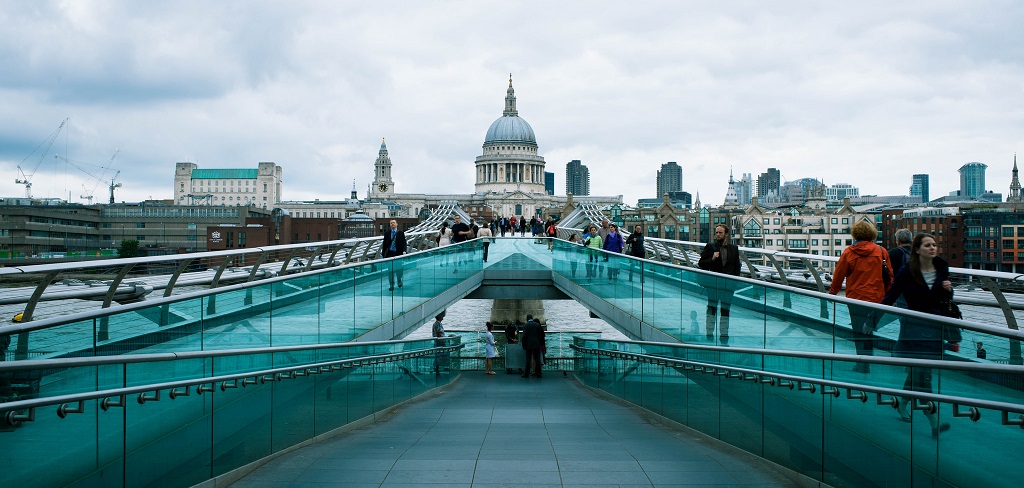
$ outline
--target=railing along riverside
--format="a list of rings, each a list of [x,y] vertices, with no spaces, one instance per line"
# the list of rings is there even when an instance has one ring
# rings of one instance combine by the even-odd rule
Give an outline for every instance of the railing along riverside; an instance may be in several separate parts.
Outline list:
[[[449,353],[465,348],[455,335],[442,339],[326,344],[307,346],[288,346],[235,350],[201,351],[131,355],[0,362],[0,376],[15,371],[43,370],[53,371],[84,367],[121,365],[126,368],[130,365],[159,362],[218,358],[234,356],[329,350],[348,348],[370,349],[376,346],[393,347],[400,344],[431,343],[441,340],[455,344],[407,351],[324,361],[200,378],[185,379],[127,387],[43,397],[0,403],[0,414],[9,427],[36,420],[36,408],[57,405],[56,416],[63,418],[72,413],[84,413],[84,401],[101,399],[101,408],[125,407],[126,396],[138,394],[137,402],[141,405],[149,401],[160,401],[160,391],[170,390],[168,396],[171,400],[190,395],[191,387],[197,387],[196,394],[214,391],[215,384],[222,391],[233,388],[337,371],[355,367],[427,357],[433,358],[439,353]]]
[[[198,285],[213,288],[232,283],[245,282],[371,260],[379,256],[382,237],[375,237],[241,249],[161,256],[8,267],[0,268],[0,282],[12,283],[31,281],[35,285],[5,290],[0,299],[0,304],[26,303],[19,322],[31,322],[38,303],[45,300],[60,300],[72,298],[102,300],[101,308],[108,308],[116,301],[130,302],[138,300],[154,290],[163,290],[163,297],[172,296],[176,287]],[[407,233],[410,252],[434,247],[433,232],[424,231]],[[81,278],[100,274],[113,276],[103,280],[81,280]],[[61,275],[75,274],[79,279],[71,281],[61,280]]]
[[[6,465],[0,477],[6,486],[70,486],[74,485],[163,486],[194,486],[215,478],[218,486],[249,472],[273,456],[387,414],[395,406],[450,383],[459,375],[459,338],[449,336],[442,345],[432,339],[283,347],[242,350],[111,357],[23,361],[0,365],[0,372],[27,367],[63,369],[60,382],[48,385],[49,396],[0,404],[0,438],[4,439]]]
[[[976,422],[982,418],[979,409],[999,411],[1002,425],[1024,428],[1024,404],[994,401],[968,397],[890,388],[867,384],[830,380],[824,378],[791,374],[718,363],[711,363],[669,356],[581,346],[577,343],[570,346],[575,352],[675,368],[681,370],[764,384],[814,393],[820,389],[821,394],[839,398],[842,389],[847,391],[846,398],[866,403],[868,394],[876,395],[876,404],[899,409],[901,401],[911,400],[915,409],[934,413],[937,403],[953,405],[955,417],[964,417]],[[806,353],[743,348],[632,341],[600,341],[607,344],[615,342],[635,346],[735,354],[746,354],[827,361],[856,362],[912,368],[922,368],[972,373],[977,375],[992,374],[1024,375],[1024,368],[1017,366],[965,363],[963,362],[836,354],[832,353]],[[968,407],[967,411],[961,412],[960,407]],[[1015,419],[1010,414],[1019,414]]]
[[[778,282],[784,285],[827,292],[831,284],[831,269],[839,258],[835,257],[743,247],[739,247],[742,261],[741,275],[760,280]],[[998,307],[1000,314],[985,314],[987,320],[1002,322],[1008,329],[1018,330],[1018,318],[1013,311],[1024,311],[1024,275],[1011,273],[961,268],[950,268],[951,280],[955,288],[955,301],[961,304],[985,307]],[[705,243],[645,237],[645,248],[650,259],[696,268]],[[558,228],[558,237],[567,240],[572,233],[582,237],[583,229],[571,228]]]

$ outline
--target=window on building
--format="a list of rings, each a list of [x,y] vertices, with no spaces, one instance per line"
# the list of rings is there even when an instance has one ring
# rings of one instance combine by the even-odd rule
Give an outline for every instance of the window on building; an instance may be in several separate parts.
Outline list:
[[[815,246],[819,245],[819,240],[817,239],[812,239],[811,242],[812,245]]]
[[[773,220],[773,224],[776,225],[780,225],[781,221],[780,218],[774,218]]]
[[[832,218],[831,220],[831,224],[838,224],[838,218]]]
[[[1002,241],[1002,245],[1003,249],[1014,248],[1014,245],[1015,241],[1011,240],[1004,240]]]
[[[1015,232],[1015,228],[1013,227],[1006,226],[1002,228],[1002,233],[1003,237],[1014,237]]]
[[[1004,252],[1002,253],[1003,259],[1001,260],[1006,261],[1013,261],[1014,259],[1014,253],[1010,252]]]
[[[838,239],[835,239],[834,241],[834,245],[837,246],[841,246],[842,244],[842,240]]]
[[[829,250],[826,250],[822,251],[822,253],[823,256],[828,256],[830,255],[830,251]]]

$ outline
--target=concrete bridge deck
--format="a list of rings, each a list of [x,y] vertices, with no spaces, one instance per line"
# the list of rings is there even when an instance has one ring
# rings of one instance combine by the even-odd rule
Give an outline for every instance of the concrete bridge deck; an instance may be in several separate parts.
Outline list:
[[[387,419],[281,455],[229,486],[236,488],[303,487],[623,487],[780,487],[801,486],[773,463],[673,423],[661,421],[642,409],[596,393],[569,377],[550,373],[540,379],[501,374],[490,376],[471,370],[441,393],[396,407]]]

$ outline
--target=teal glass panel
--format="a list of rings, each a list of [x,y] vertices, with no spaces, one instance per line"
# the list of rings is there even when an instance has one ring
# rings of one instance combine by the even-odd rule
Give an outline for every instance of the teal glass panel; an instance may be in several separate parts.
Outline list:
[[[355,337],[355,268],[348,268],[320,274],[323,291],[320,296],[318,305],[319,307],[320,339],[322,343],[336,343],[349,341]]]
[[[720,439],[735,446],[758,455],[763,455],[764,431],[762,427],[764,416],[764,385],[737,377],[726,376],[721,381],[721,396],[719,397]],[[760,358],[749,358],[753,362],[759,362]]]
[[[4,352],[6,360],[46,359],[63,355],[70,351],[83,356],[95,355],[94,342],[97,323],[96,319],[86,319],[58,326],[11,335],[11,343]]]
[[[272,306],[273,284],[264,284],[247,288],[227,291],[204,297],[203,326],[203,344],[205,350],[267,347],[271,346],[271,338],[273,333],[272,314]]]
[[[31,486],[65,486],[73,484],[83,473],[92,473],[99,468],[98,459],[95,453],[99,451],[100,434],[97,419],[98,401],[85,401],[85,414],[70,414],[62,420],[55,414],[56,406],[40,407],[36,412],[35,420],[11,428],[0,422],[0,436],[4,443],[1,477],[4,486],[16,487]],[[69,406],[77,407],[77,403]]]
[[[276,346],[317,344],[320,340],[320,305],[319,288],[320,281],[318,273],[307,276],[299,276],[285,281],[277,282],[271,285],[274,292],[271,311],[272,332],[271,343]]]
[[[794,470],[813,479],[822,479],[823,467],[823,431],[822,416],[824,398],[820,393],[814,394],[796,389],[782,386],[766,387],[764,390],[763,457]]]
[[[217,384],[212,395],[213,422],[211,439],[213,464],[212,469],[213,476],[218,476],[239,467],[267,456],[273,452],[272,443],[274,405],[275,395],[279,385],[295,380],[281,380],[223,389]],[[281,387],[283,391],[287,391],[288,387]]]
[[[319,384],[315,376],[306,375],[278,381],[274,385],[271,411],[270,409],[272,434],[271,452],[279,452],[313,437],[316,433],[314,426],[316,389]]]
[[[128,398],[124,408],[125,424],[125,486],[190,486],[211,478],[211,433],[215,424],[210,414],[214,402],[210,392],[199,396],[193,388],[190,396],[170,400],[167,391],[161,391],[160,401],[146,401],[143,405],[137,401],[138,395]]]
[[[313,429],[316,435],[321,435],[343,426],[351,421],[348,414],[349,407],[348,402],[348,370],[339,370],[319,375],[315,377],[316,386],[315,387],[314,414],[311,419],[313,423]]]
[[[371,366],[372,376],[373,400],[373,410],[378,411],[383,410],[394,404],[394,391],[395,375],[396,369],[392,363],[383,363]]]
[[[347,393],[348,416],[351,422],[370,415],[373,411],[373,381],[372,368],[369,366],[358,366],[347,370],[348,373],[346,377],[348,386]]]
[[[356,281],[354,311],[355,316],[354,325],[354,333],[356,337],[365,333],[385,321],[384,316],[384,310],[385,304],[381,297],[387,288],[387,280],[377,272],[375,264],[354,267]],[[387,306],[388,317],[390,315],[390,302]]]

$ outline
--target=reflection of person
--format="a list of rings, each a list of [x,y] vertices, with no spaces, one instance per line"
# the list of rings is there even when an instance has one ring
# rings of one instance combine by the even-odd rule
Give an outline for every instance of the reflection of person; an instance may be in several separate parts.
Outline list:
[[[578,247],[570,247],[569,249],[568,256],[571,272],[572,277],[575,278],[578,267],[578,261],[576,255],[578,251]],[[577,245],[581,243],[579,243],[579,238],[577,234],[574,233],[569,236],[568,242],[571,244]]]
[[[435,338],[434,343],[434,347],[444,347],[446,344],[445,333],[442,322],[446,313],[443,312],[435,316],[435,321],[432,326],[432,337]],[[448,366],[449,353],[445,352],[439,352],[435,355],[434,370],[435,374],[439,375],[442,368]]]
[[[524,330],[522,340],[522,345],[527,354],[525,370],[523,378],[527,378],[531,376],[531,365],[535,366],[535,371],[532,375],[538,378],[542,378],[542,362],[541,353],[545,345],[545,336],[544,331],[539,322],[534,319],[532,315],[527,315],[527,321]]]
[[[729,241],[729,230],[727,226],[720,224],[715,227],[714,239],[705,246],[698,262],[698,268],[709,271],[736,276],[740,275],[740,260],[738,247]],[[707,340],[714,340],[717,316],[720,310],[721,319],[718,324],[720,341],[723,345],[729,342],[729,331],[730,309],[733,292],[729,281],[712,279],[705,288],[708,299],[705,330]]]
[[[846,297],[853,299],[874,303],[879,303],[885,295],[886,285],[882,276],[887,273],[891,278],[894,274],[887,261],[888,253],[874,242],[877,237],[877,231],[874,225],[867,221],[862,220],[852,225],[851,232],[856,242],[843,251],[833,273],[833,277],[829,293],[836,295],[846,280]],[[873,355],[873,334],[881,315],[877,310],[852,304],[848,305],[854,344],[858,355]],[[870,364],[857,362],[854,366],[854,372],[869,373]]]
[[[485,360],[485,366],[486,374],[491,375],[497,374],[492,369],[493,358],[496,356],[495,341],[492,331],[493,331],[493,324],[490,322],[486,322],[486,331],[484,336]]]
[[[403,231],[399,230],[396,220],[390,220],[390,230],[385,233],[382,246],[383,254],[385,258],[400,256],[406,253],[407,247],[406,237]],[[391,262],[391,271],[389,274],[390,291],[394,291],[395,279],[396,275],[399,289],[403,286],[403,269],[401,260],[396,260]]]
[[[889,290],[881,302],[891,306],[899,296],[903,295],[910,310],[936,315],[943,315],[941,305],[943,301],[952,300],[952,285],[949,279],[949,265],[937,255],[937,243],[931,235],[919,234],[913,240],[909,263],[897,273]],[[898,339],[892,351],[898,357],[922,359],[941,359],[943,348],[941,327],[929,321],[905,316],[901,323]],[[914,367],[909,370],[903,390],[932,393],[932,368]],[[948,423],[938,423],[937,411],[925,414],[932,428],[933,438],[951,427]],[[902,398],[898,409],[902,420],[910,422],[909,398]]]
[[[977,351],[976,354],[977,358],[982,359],[986,359],[987,357],[987,352],[983,347],[983,343],[979,341],[979,342],[976,343],[976,347]]]

